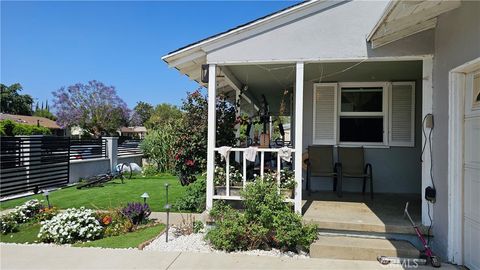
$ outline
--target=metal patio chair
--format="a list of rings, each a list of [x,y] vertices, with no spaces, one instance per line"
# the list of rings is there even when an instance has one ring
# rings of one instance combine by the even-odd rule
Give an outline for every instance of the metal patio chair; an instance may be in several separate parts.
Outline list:
[[[372,166],[369,162],[365,164],[364,151],[364,147],[338,147],[338,160],[340,164],[341,170],[341,175],[340,180],[337,187],[339,195],[342,196],[342,180],[345,178],[358,178],[363,179],[362,193],[365,194],[366,184],[367,180],[371,181],[370,182],[370,195],[373,200],[373,181]]]
[[[334,163],[333,150],[333,146],[329,145],[313,145],[308,147],[308,158],[304,161],[307,166],[307,181],[306,186],[309,196],[311,193],[311,189],[310,189],[312,177],[332,177],[333,183],[333,192],[337,191],[337,195],[340,197],[341,193],[338,193],[337,186],[338,178],[340,178],[340,184],[341,182],[341,169],[338,163]]]

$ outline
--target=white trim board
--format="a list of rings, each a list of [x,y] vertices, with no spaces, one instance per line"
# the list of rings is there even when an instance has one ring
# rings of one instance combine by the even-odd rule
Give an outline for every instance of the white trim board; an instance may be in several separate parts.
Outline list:
[[[448,136],[448,231],[448,243],[447,252],[448,260],[457,264],[463,264],[463,165],[464,121],[465,106],[464,101],[466,78],[466,74],[474,71],[480,68],[480,57],[453,69],[449,73],[449,109]],[[458,181],[459,177],[462,181]]]

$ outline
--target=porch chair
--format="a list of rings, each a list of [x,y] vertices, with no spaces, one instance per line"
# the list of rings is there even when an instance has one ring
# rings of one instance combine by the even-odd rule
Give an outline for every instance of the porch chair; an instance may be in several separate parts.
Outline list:
[[[345,178],[359,178],[363,179],[362,193],[365,194],[366,184],[367,178],[370,182],[370,195],[373,200],[373,181],[372,166],[369,162],[365,164],[364,153],[364,147],[338,147],[338,160],[340,164],[339,167],[341,167],[341,175],[340,180],[337,187],[339,196],[342,196],[342,180]]]
[[[332,177],[333,183],[333,192],[337,191],[337,195],[340,196],[341,195],[337,190],[337,186],[338,178],[341,177],[341,168],[339,168],[339,164],[334,162],[333,151],[333,146],[329,145],[316,145],[308,147],[308,158],[304,161],[307,166],[307,177],[306,188],[308,192],[308,195],[311,195],[311,177]]]

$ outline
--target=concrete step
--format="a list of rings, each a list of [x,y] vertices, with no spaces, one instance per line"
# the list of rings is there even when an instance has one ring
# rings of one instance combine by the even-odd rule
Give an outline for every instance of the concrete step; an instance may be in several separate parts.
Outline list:
[[[348,236],[320,235],[318,240],[311,244],[310,249],[310,257],[315,258],[342,259],[349,260],[376,260],[378,256],[391,256],[411,258],[418,258],[421,254],[413,245],[406,241],[392,240],[373,238],[352,237]]]

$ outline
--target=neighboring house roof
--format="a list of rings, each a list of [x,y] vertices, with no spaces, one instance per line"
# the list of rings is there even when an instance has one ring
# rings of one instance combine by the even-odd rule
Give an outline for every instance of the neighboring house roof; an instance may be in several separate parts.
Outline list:
[[[441,14],[454,9],[460,6],[460,0],[451,0],[431,1],[425,0],[423,1],[390,1],[384,12],[380,19],[367,37],[367,41],[371,42],[373,48],[377,48],[408,36],[436,27],[437,21],[437,17]]]
[[[54,121],[44,117],[31,116],[17,115],[6,114],[0,113],[0,120],[6,120],[8,119],[14,121],[18,123],[35,126],[39,125],[50,129],[61,129],[61,127]]]
[[[121,127],[120,130],[121,132],[134,133],[140,133],[147,132],[147,129],[143,126],[136,126],[134,127]]]

